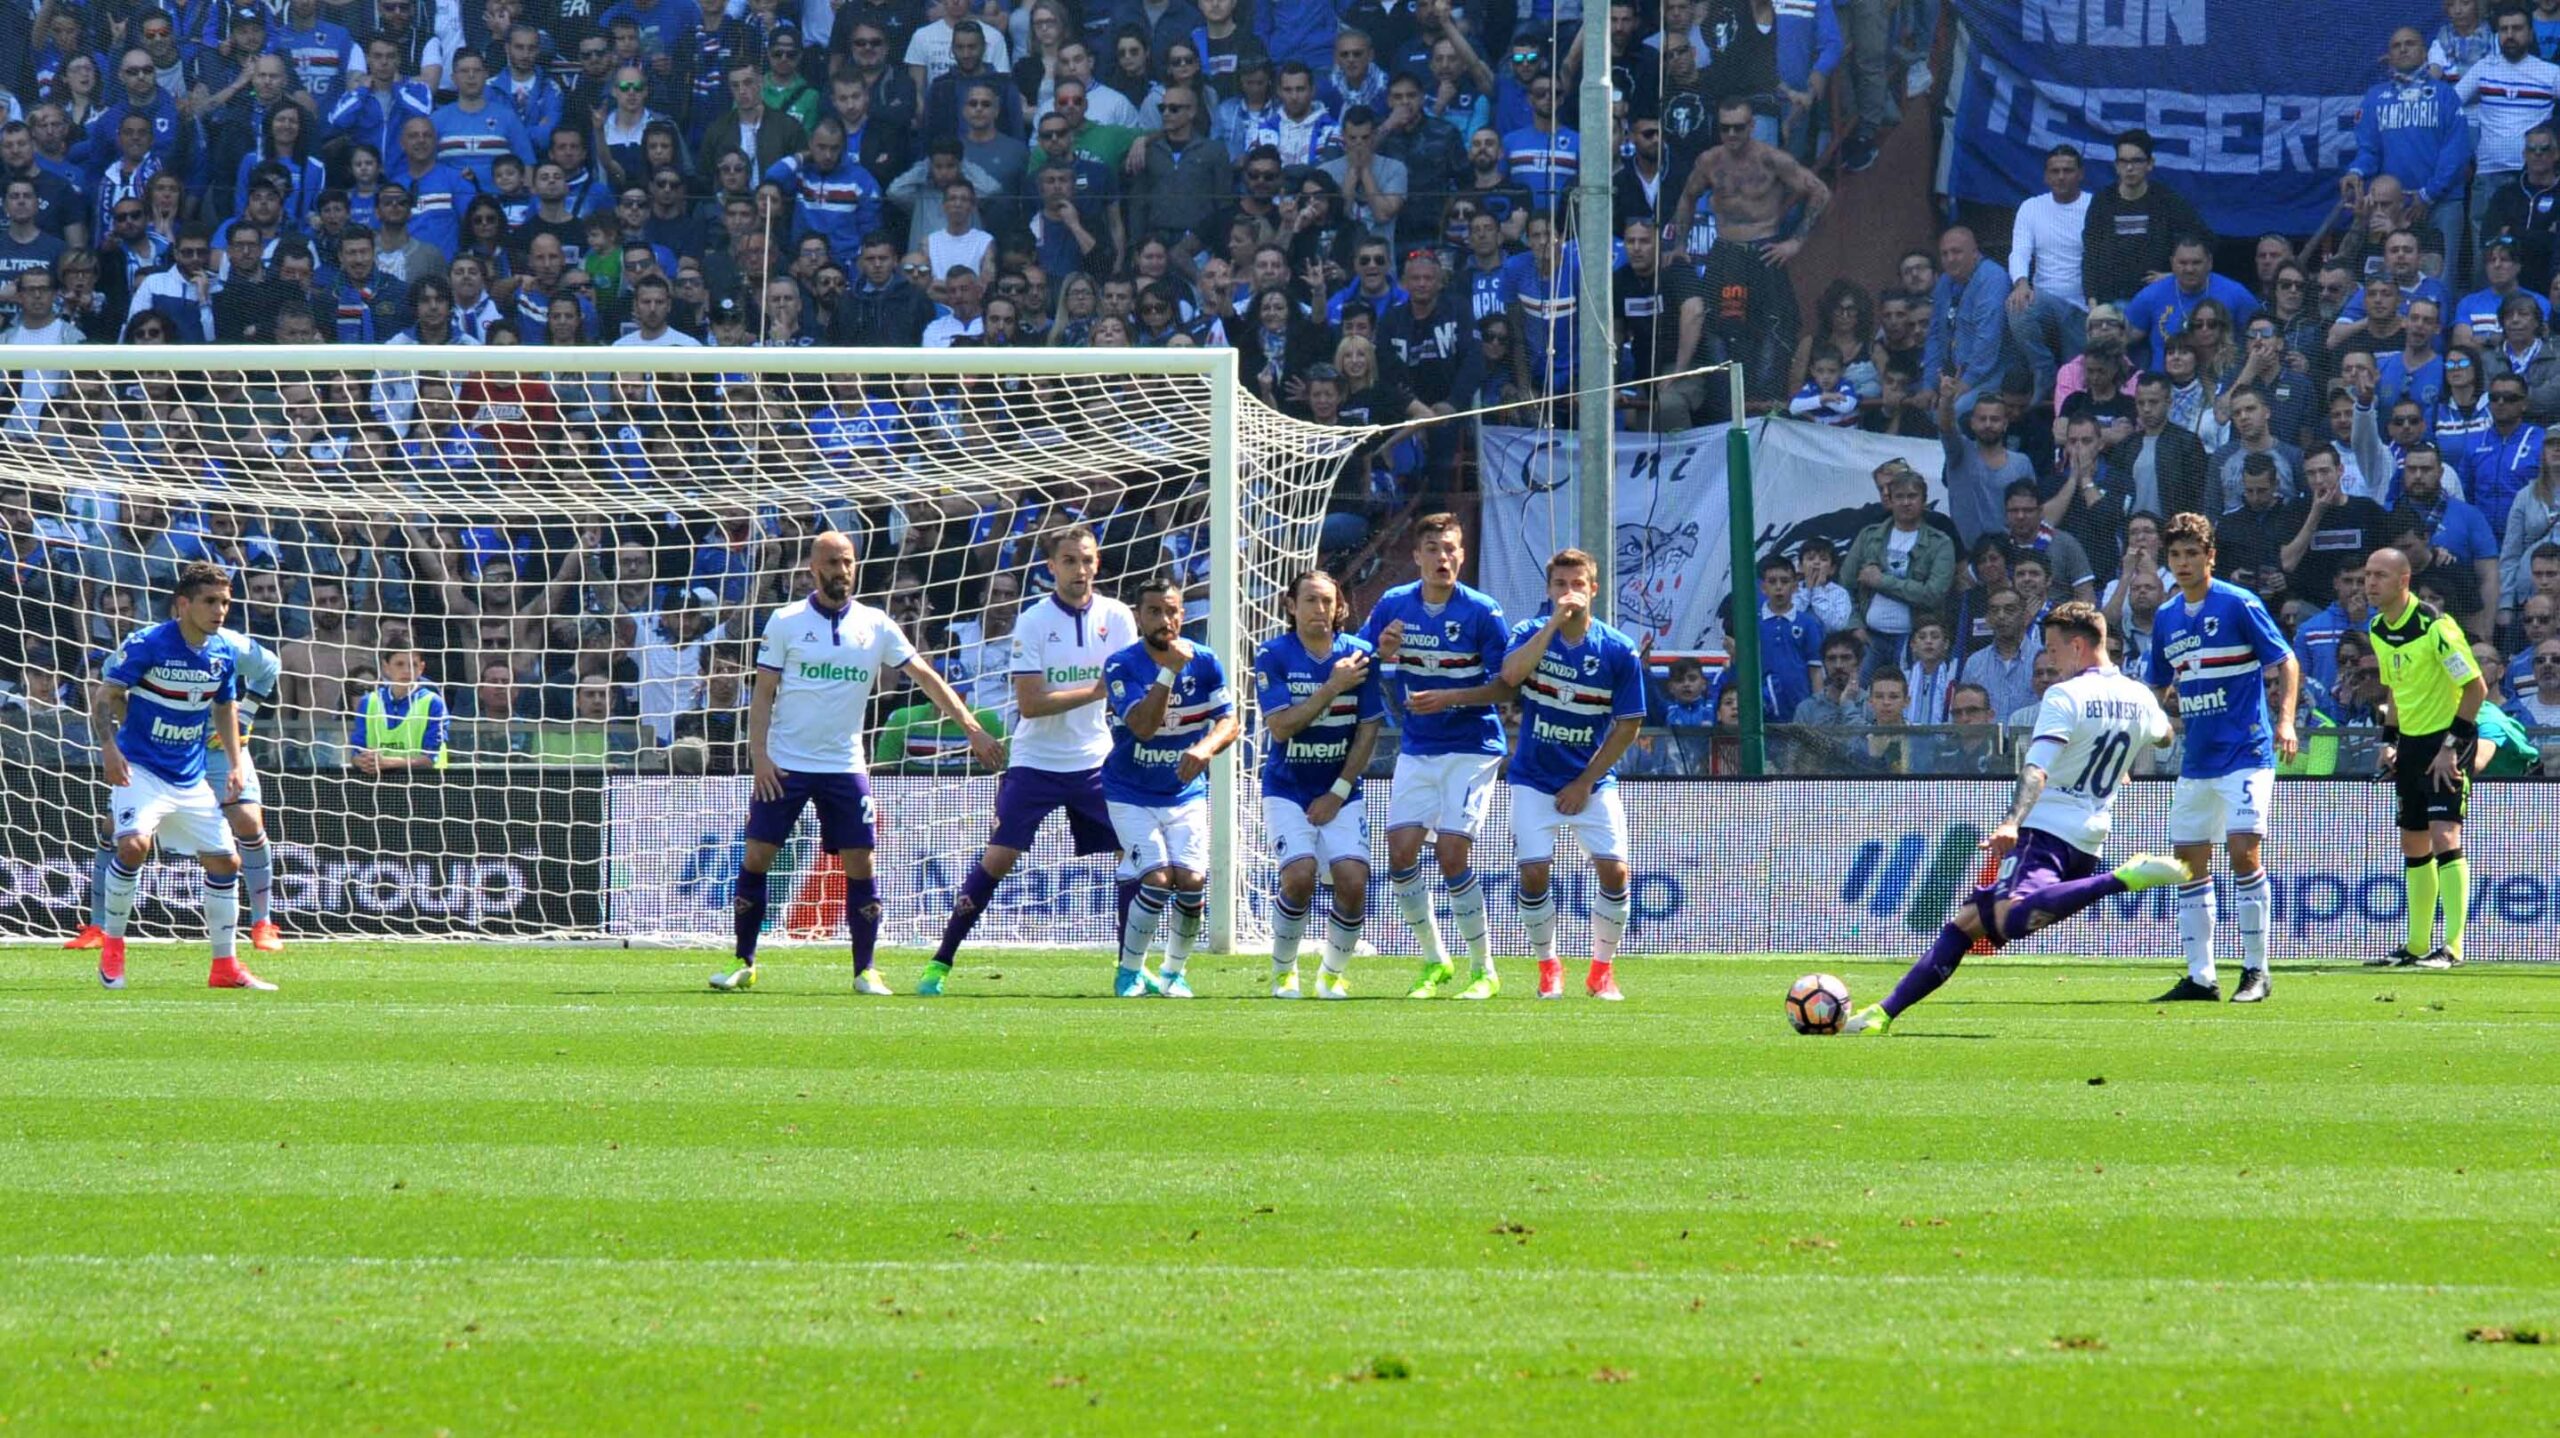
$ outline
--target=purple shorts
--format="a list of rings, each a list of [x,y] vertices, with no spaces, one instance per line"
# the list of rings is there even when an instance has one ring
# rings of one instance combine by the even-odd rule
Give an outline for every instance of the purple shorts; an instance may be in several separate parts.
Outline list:
[[[1007,769],[1001,777],[995,801],[995,819],[991,844],[1024,852],[1034,847],[1038,830],[1053,811],[1065,808],[1076,855],[1115,853],[1121,848],[1103,793],[1100,767],[1084,771],[1061,772],[1022,768]]]
[[[774,800],[752,799],[743,833],[747,841],[783,846],[789,839],[805,807],[815,803],[822,846],[828,853],[875,848],[874,806],[866,774],[817,774],[783,771],[781,798]]]
[[[2087,878],[2096,872],[2100,858],[2050,833],[2030,828],[2022,830],[2017,846],[2002,864],[1992,883],[1977,890],[1977,895],[2019,902],[2054,884]]]

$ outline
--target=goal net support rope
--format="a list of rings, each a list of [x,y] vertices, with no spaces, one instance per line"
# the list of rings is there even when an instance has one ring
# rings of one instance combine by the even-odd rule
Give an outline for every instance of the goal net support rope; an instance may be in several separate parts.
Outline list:
[[[743,742],[754,638],[769,611],[807,592],[809,543],[830,529],[856,542],[859,598],[886,609],[975,710],[1009,726],[1008,637],[1016,612],[1048,585],[1039,536],[1077,522],[1101,536],[1105,593],[1169,571],[1190,586],[1192,631],[1227,663],[1249,736],[1214,767],[1213,942],[1222,949],[1260,936],[1247,896],[1267,890],[1249,679],[1251,644],[1278,627],[1283,586],[1314,561],[1337,476],[1377,431],[1307,424],[1263,407],[1236,382],[1233,352],[1206,350],[497,349],[405,346],[286,353],[254,347],[16,349],[0,426],[0,498],[10,577],[0,598],[1,936],[56,936],[84,920],[107,807],[87,712],[106,657],[128,632],[163,617],[178,567],[208,558],[233,572],[233,625],[280,654],[283,678],[255,715],[251,745],[277,861],[277,917],[291,937],[539,935],[723,943],[750,772]],[[930,943],[991,823],[994,782],[894,674],[859,719],[877,786],[887,940]],[[978,943],[1056,943],[1110,908],[1110,861],[1076,860],[1056,819],[977,929]],[[353,741],[392,651],[415,650],[449,714],[444,767],[371,773]],[[809,822],[777,870],[774,929],[832,938],[841,907]],[[154,863],[133,933],[198,934],[196,864]]]

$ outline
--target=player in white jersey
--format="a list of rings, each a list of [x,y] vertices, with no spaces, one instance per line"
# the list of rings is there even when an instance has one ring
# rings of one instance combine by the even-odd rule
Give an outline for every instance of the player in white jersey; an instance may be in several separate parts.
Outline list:
[[[283,947],[281,932],[271,915],[275,856],[264,831],[262,781],[254,766],[245,772],[241,791],[236,798],[218,799],[229,792],[230,760],[216,733],[207,733],[206,774],[241,853],[241,886],[250,918],[249,941],[256,952],[279,952]],[[245,739],[262,704],[273,701],[280,681],[281,663],[274,651],[240,631],[225,627],[217,631],[234,649],[237,659],[239,725]],[[105,917],[107,878],[116,853],[113,843],[101,847],[93,859],[91,920],[63,947],[75,950],[102,948],[106,936]]]
[[[1064,809],[1077,856],[1119,851],[1102,786],[1102,767],[1113,746],[1104,705],[1103,667],[1112,654],[1137,642],[1136,620],[1126,604],[1098,593],[1100,550],[1093,530],[1078,524],[1051,534],[1045,547],[1056,590],[1026,607],[1013,629],[1009,665],[1013,698],[1020,717],[1010,736],[1010,761],[997,787],[992,838],[963,882],[935,953],[917,987],[920,996],[940,996],[960,946],[1051,813]],[[1119,881],[1119,905],[1124,916],[1140,885],[1126,876]]]
[[[1886,999],[1853,1015],[1844,1032],[1883,1036],[1898,1016],[1947,981],[1978,938],[1996,950],[2114,895],[2182,882],[2186,866],[2171,855],[2138,854],[2109,874],[2096,871],[2112,818],[2112,802],[2138,747],[2164,747],[2173,740],[2169,719],[2151,689],[2106,664],[2105,620],[2094,605],[2076,600],[2054,608],[2043,621],[2045,644],[2067,678],[2050,686],[2042,702],[2010,810],[1980,847],[2002,861],[1993,882],[1978,889]]]
[[[749,717],[748,747],[755,775],[733,911],[738,969],[713,977],[712,987],[726,992],[750,989],[756,982],[755,951],[767,910],[769,869],[806,807],[816,804],[822,847],[838,856],[843,868],[857,992],[886,996],[890,989],[873,967],[883,907],[873,869],[876,824],[861,736],[872,688],[883,669],[901,668],[942,717],[965,734],[973,757],[992,771],[1002,768],[1004,750],[887,614],[852,597],[857,558],[851,538],[831,531],[819,536],[810,553],[815,590],[809,597],[776,610],[763,627]]]

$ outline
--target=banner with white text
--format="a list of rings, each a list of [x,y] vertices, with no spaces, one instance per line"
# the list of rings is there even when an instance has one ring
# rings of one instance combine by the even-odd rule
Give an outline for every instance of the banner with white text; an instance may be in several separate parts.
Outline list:
[[[2309,234],[2335,201],[2337,176],[2353,153],[2356,116],[2364,91],[2381,77],[2380,57],[2393,27],[2417,23],[2430,32],[2442,17],[2370,0],[2132,0],[1956,0],[1964,29],[1951,81],[1955,118],[1944,188],[1956,198],[2008,207],[2043,191],[2044,156],[2054,145],[2073,144],[2089,159],[2088,188],[2112,184],[2112,137],[2129,129],[2146,129],[2157,141],[2155,180],[2190,198],[2217,234],[2244,237],[2263,232]]]

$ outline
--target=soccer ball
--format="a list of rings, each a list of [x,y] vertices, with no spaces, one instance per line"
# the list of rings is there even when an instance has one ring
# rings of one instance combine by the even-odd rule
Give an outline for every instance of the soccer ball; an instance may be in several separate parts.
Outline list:
[[[1829,974],[1815,973],[1799,979],[1787,993],[1785,1008],[1789,1021],[1798,1033],[1809,1035],[1831,1035],[1839,1032],[1849,1011],[1849,990],[1842,980]]]

